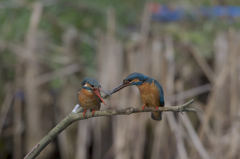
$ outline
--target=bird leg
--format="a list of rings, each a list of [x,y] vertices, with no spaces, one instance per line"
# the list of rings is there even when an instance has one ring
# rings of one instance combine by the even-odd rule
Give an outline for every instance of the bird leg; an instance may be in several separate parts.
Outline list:
[[[85,113],[88,111],[86,109],[83,113],[84,118],[85,117]]]
[[[159,106],[156,106],[156,111],[157,111]]]
[[[97,111],[97,109],[92,111],[92,116],[93,116],[95,111]]]
[[[144,104],[142,107],[142,110],[144,110],[145,106]]]

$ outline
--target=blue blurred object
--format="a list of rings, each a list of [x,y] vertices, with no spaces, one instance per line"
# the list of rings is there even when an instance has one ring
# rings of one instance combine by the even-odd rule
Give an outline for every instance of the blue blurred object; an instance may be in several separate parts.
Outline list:
[[[175,7],[177,8],[170,7],[163,5],[159,5],[159,7],[155,6],[152,7],[155,7],[151,9],[154,9],[152,14],[152,18],[153,20],[166,21],[166,22],[173,21],[177,21],[181,19],[183,19],[185,10],[180,7]]]
[[[24,92],[23,91],[19,89],[20,90],[17,90],[15,94],[15,98],[22,99],[20,100],[24,101]]]
[[[196,8],[198,9],[189,11],[180,6],[173,7],[171,6],[155,4],[156,3],[151,3],[150,5],[152,16],[152,20],[160,21],[165,22],[177,21],[185,19],[187,19],[188,16],[186,15],[194,15],[194,19],[199,17],[195,17],[197,16],[201,16],[209,18],[220,18],[224,17],[233,18],[240,17],[240,6],[211,6],[213,7],[203,6],[198,7]]]
[[[223,16],[232,17],[240,17],[240,7],[236,6],[221,6],[207,7],[203,6],[205,7],[200,7],[200,12],[203,16],[210,17],[225,17]]]

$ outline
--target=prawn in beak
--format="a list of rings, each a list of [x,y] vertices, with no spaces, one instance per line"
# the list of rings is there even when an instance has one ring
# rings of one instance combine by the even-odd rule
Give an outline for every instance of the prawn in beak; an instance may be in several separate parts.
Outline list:
[[[107,91],[104,90],[100,87],[96,88],[94,88],[92,89],[95,94],[99,97],[102,102],[102,104],[103,102],[106,107],[106,104],[102,98],[100,94],[100,90],[101,91],[109,95],[110,97],[111,93],[110,95]]]

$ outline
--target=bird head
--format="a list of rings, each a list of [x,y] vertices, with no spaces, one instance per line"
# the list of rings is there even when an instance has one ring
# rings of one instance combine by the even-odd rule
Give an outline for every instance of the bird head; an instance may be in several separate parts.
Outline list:
[[[83,88],[87,89],[94,92],[100,99],[105,105],[106,105],[102,98],[100,94],[100,90],[101,91],[109,95],[110,95],[108,92],[101,88],[101,86],[96,79],[88,77],[84,79],[82,83]]]
[[[126,77],[123,81],[123,83],[118,86],[111,91],[110,94],[116,93],[118,91],[124,88],[125,87],[133,85],[140,85],[145,81],[146,81],[148,77],[140,73],[133,72],[135,73],[132,73]]]

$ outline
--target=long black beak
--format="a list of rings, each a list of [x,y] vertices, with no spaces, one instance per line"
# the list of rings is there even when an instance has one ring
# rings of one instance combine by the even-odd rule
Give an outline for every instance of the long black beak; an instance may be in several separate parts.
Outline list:
[[[106,91],[100,87],[99,86],[99,91],[101,91],[109,95],[110,97],[111,94]]]
[[[123,83],[121,84],[112,90],[110,93],[111,94],[115,93],[120,90],[124,88],[125,87],[129,86],[129,83],[125,84]]]

